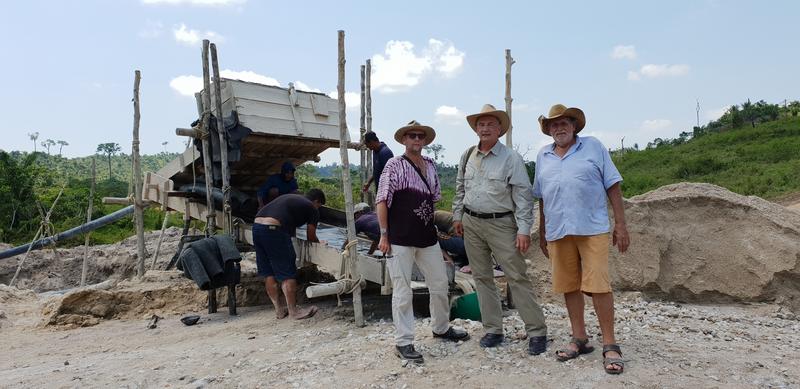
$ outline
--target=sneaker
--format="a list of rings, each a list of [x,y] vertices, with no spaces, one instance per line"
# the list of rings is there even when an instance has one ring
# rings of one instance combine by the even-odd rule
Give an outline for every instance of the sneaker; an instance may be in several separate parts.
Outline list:
[[[455,342],[460,341],[465,341],[469,339],[470,335],[465,331],[456,329],[450,326],[447,331],[441,334],[433,333],[433,338],[440,338],[451,341]]]
[[[399,358],[411,361],[415,363],[420,364],[424,363],[424,359],[422,355],[413,348],[415,347],[411,344],[404,346],[396,346],[396,354]]]
[[[486,348],[490,348],[499,346],[503,342],[504,336],[503,334],[486,333],[481,339],[480,342],[480,346]]]
[[[546,336],[538,336],[534,337],[530,337],[529,340],[528,353],[531,355],[538,355],[545,352],[547,347],[547,340]]]

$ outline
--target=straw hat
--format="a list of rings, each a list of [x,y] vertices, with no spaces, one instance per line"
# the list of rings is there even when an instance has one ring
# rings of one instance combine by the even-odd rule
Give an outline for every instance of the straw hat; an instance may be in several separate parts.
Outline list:
[[[549,121],[563,117],[569,117],[574,118],[577,122],[575,126],[575,134],[579,133],[584,128],[586,121],[584,113],[581,109],[574,107],[567,108],[567,107],[561,104],[556,104],[551,107],[547,117],[541,114],[538,119],[541,129],[544,134],[549,136],[550,134],[547,128]]]
[[[498,119],[500,123],[501,129],[499,136],[504,135],[508,130],[510,126],[510,120],[508,115],[505,111],[501,110],[497,110],[493,105],[489,104],[485,104],[479,113],[468,115],[466,119],[470,126],[474,131],[477,131],[476,127],[478,119],[483,116],[492,116]]]
[[[405,126],[398,129],[395,133],[394,137],[397,142],[403,144],[403,138],[407,132],[415,130],[418,131],[423,131],[426,135],[425,141],[425,145],[432,143],[436,136],[436,132],[432,127],[426,126],[421,124],[414,119]]]

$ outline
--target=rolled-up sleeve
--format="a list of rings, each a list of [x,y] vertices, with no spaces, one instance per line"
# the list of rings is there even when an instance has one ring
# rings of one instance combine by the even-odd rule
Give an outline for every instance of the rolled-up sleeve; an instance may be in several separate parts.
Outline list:
[[[463,169],[466,156],[470,149],[461,155],[457,169],[456,188],[452,206],[453,220],[456,221],[461,221],[463,214],[463,203],[465,194],[464,177],[464,173]]]
[[[509,159],[511,175],[510,174],[509,182],[512,191],[511,196],[515,205],[514,212],[518,228],[518,234],[523,235],[529,235],[533,224],[533,207],[534,199],[529,176],[528,175],[522,157],[516,152],[510,150],[513,154]]]
[[[601,150],[603,157],[603,163],[602,170],[604,187],[606,190],[618,182],[623,181],[621,175],[612,160],[609,151],[601,146]]]

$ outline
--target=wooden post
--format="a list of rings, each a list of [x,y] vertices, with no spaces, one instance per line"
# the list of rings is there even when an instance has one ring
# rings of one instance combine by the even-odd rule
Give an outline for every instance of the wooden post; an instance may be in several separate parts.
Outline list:
[[[42,216],[42,220],[38,230],[27,249],[26,253],[16,270],[14,275],[9,283],[9,286],[14,286],[21,270],[29,254],[33,247],[33,243],[37,241],[40,235],[45,234],[45,231],[51,229],[50,219],[52,212],[64,191],[66,183],[61,189],[47,213]],[[50,233],[51,237],[55,237],[55,233]],[[40,213],[43,213],[40,206]],[[53,245],[55,245],[54,241]]]
[[[207,217],[206,232],[206,236],[210,236],[214,234],[216,229],[215,225],[216,213],[212,197],[213,179],[212,165],[213,157],[211,153],[210,124],[210,114],[211,110],[210,93],[209,56],[209,40],[203,40],[202,59],[204,93],[202,99],[203,108],[202,121],[202,125],[204,133],[202,139],[202,154],[204,168],[206,193]]]
[[[93,204],[95,188],[96,172],[96,161],[94,157],[92,159],[92,180],[91,182],[89,199],[87,211],[87,223],[91,222],[91,219],[93,211]],[[80,286],[84,286],[85,285],[88,267],[89,246],[91,231],[86,233],[85,240],[85,246],[81,277]]]
[[[366,168],[366,147],[364,146],[366,129],[365,118],[366,95],[365,94],[365,65],[361,65],[360,69],[361,73],[361,91],[360,98],[361,96],[360,107],[360,141],[361,145],[360,154],[360,177],[362,186],[367,182],[369,173]],[[360,201],[365,202],[365,191],[361,190],[360,192]]]
[[[142,189],[141,164],[139,152],[139,135],[140,113],[139,88],[141,76],[140,70],[135,70],[134,95],[134,119],[132,156],[134,168],[134,217],[136,229],[138,254],[137,269],[137,275],[140,279],[144,276],[145,268],[144,264],[145,258],[145,247],[144,236],[143,213],[144,207],[142,201]]]
[[[511,50],[506,48],[505,52],[506,66],[505,76],[506,90],[505,94],[506,112],[509,118],[509,128],[506,134],[506,146],[513,149],[512,132],[513,128],[512,111],[512,102],[513,100],[511,96],[511,67],[515,62],[511,54]]]
[[[156,248],[152,258],[151,270],[155,269],[155,266],[160,252],[160,248],[162,244],[165,233],[165,230],[168,223],[169,217],[171,212],[168,210],[166,210],[164,215],[164,219],[163,219],[161,228],[159,238],[157,242]],[[186,209],[188,214],[188,206]]]
[[[342,182],[345,199],[345,211],[347,223],[348,242],[356,242],[356,237],[353,213],[353,202],[352,189],[350,177],[348,151],[347,144],[348,132],[346,118],[345,89],[345,63],[344,30],[338,30],[338,96],[340,139],[340,151],[342,166]],[[357,326],[364,326],[364,321],[361,300],[361,286],[359,285],[353,289],[353,298],[355,322]],[[354,249],[350,249],[348,258],[350,278],[359,283],[361,278],[357,268],[358,252]]]
[[[367,58],[365,70],[366,75],[365,80],[365,109],[366,131],[371,133],[372,129],[372,113],[371,106],[372,108],[371,91],[371,60]],[[366,156],[367,174],[371,175],[373,171],[373,150],[366,150]],[[374,192],[368,189],[367,194],[367,202],[373,209],[375,208],[374,199]],[[378,183],[376,181],[375,186],[377,187]]]
[[[228,133],[224,126],[223,117],[221,93],[221,81],[217,56],[216,45],[212,43],[210,46],[214,84],[215,100],[217,123],[217,129],[219,136],[221,159],[222,189],[223,195],[223,201],[222,224],[224,233],[228,234],[232,234],[231,208],[230,201],[230,175],[228,161]]]

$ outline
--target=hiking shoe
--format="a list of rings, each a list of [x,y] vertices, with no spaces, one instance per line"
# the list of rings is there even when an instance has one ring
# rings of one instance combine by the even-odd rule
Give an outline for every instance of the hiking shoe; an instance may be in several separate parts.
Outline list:
[[[528,353],[531,355],[538,355],[545,352],[547,347],[547,336],[536,336],[534,337],[530,337],[529,340]]]
[[[469,340],[470,336],[467,332],[462,330],[458,330],[450,326],[445,333],[439,334],[433,332],[433,338],[441,338],[445,340],[454,341],[452,342],[464,341]]]
[[[499,346],[503,342],[504,336],[503,334],[486,333],[481,339],[480,342],[480,346],[486,348],[490,348]]]
[[[411,361],[415,363],[420,364],[424,363],[424,359],[422,355],[414,349],[413,344],[402,346],[396,346],[396,354],[399,358]]]

